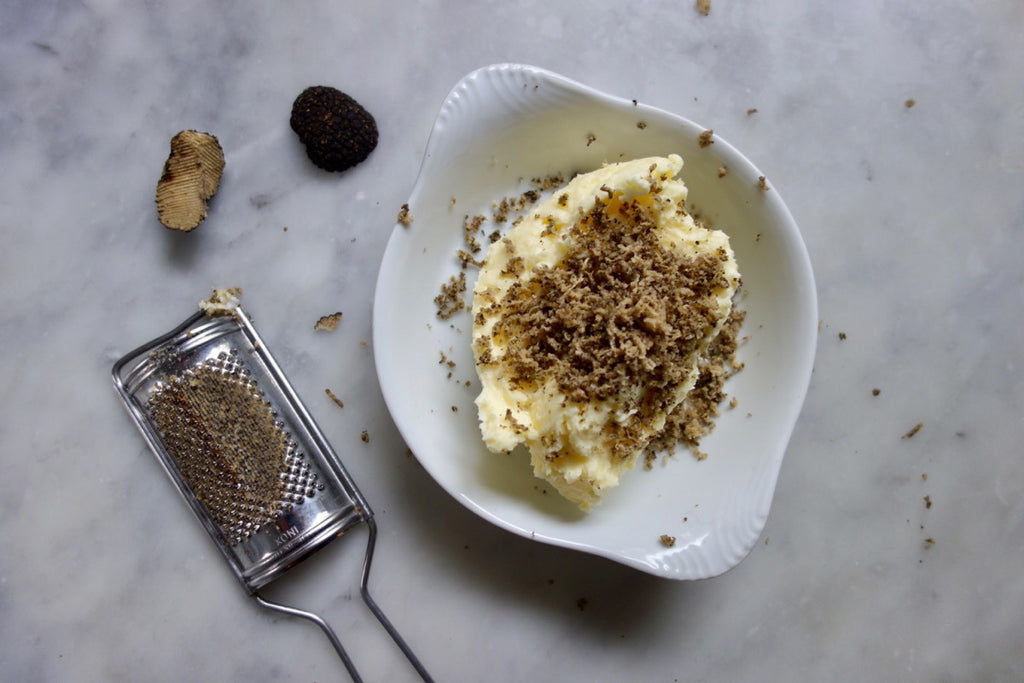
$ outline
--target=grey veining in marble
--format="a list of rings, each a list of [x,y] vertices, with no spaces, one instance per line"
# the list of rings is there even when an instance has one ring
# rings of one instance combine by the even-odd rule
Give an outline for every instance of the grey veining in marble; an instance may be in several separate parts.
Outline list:
[[[380,602],[439,680],[723,681],[796,680],[1024,680],[1024,430],[1021,344],[1024,340],[1024,6],[1019,2],[714,2],[706,18],[687,0],[640,3],[446,2],[126,2],[122,0],[12,0],[0,7],[0,666],[0,679],[12,681],[334,680],[344,675],[326,639],[313,627],[262,611],[246,598],[151,456],[111,390],[109,368],[120,355],[183,320],[214,285],[238,285],[268,342],[377,512],[381,532],[372,586]],[[744,563],[722,576],[693,584],[659,580],[590,556],[535,544],[492,527],[451,499],[408,457],[378,391],[370,343],[373,280],[398,208],[412,186],[437,108],[454,82],[474,68],[497,62],[533,63],[606,91],[667,109],[711,127],[764,169],[800,224],[814,264],[822,320],[816,365],[805,408],[791,441],[764,536]],[[290,576],[281,596],[323,610],[370,680],[414,680],[412,672],[361,607],[355,587],[362,539],[347,537]],[[291,102],[301,89],[320,82],[346,90],[378,117],[381,144],[365,163],[341,176],[321,173],[308,162],[287,123]],[[224,146],[228,167],[206,222],[192,235],[171,234],[157,223],[153,196],[171,135],[186,127],[211,131]],[[340,309],[344,322],[334,334],[313,333],[317,317]],[[326,387],[345,401],[342,410],[323,394]]]

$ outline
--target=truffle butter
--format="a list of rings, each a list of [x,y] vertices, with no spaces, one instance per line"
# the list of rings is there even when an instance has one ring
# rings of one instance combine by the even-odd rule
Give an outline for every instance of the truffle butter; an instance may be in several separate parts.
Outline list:
[[[584,510],[589,510],[622,476],[664,426],[666,418],[694,387],[701,357],[728,317],[740,277],[727,235],[698,225],[685,209],[686,185],[676,177],[684,162],[672,154],[609,165],[576,177],[527,214],[506,236],[490,245],[473,292],[473,350],[482,389],[476,401],[483,440],[490,451],[507,452],[525,443],[535,473]]]

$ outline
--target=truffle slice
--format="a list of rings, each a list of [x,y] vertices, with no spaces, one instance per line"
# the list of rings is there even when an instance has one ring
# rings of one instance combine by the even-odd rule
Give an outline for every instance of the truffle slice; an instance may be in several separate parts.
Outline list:
[[[188,232],[197,227],[207,215],[207,201],[216,193],[225,164],[223,152],[217,138],[210,134],[189,130],[178,132],[171,140],[171,151],[157,186],[156,201],[160,222],[168,228]]]
[[[294,101],[289,124],[306,148],[307,155],[315,165],[325,170],[334,172],[343,171],[356,165],[366,159],[378,143],[378,130],[374,117],[350,96],[334,88],[326,86],[314,86],[304,90]]]

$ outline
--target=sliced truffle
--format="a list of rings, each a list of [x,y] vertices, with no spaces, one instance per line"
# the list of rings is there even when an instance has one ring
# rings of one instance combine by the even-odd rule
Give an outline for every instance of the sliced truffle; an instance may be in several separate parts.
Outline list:
[[[294,101],[289,124],[306,148],[307,155],[314,164],[325,170],[335,172],[343,171],[365,160],[378,143],[378,130],[374,117],[349,95],[329,86],[314,86],[304,90]]]
[[[207,215],[207,202],[216,193],[225,164],[223,152],[217,138],[210,134],[189,130],[180,132],[171,139],[171,151],[157,186],[156,199],[159,221],[168,228],[187,232],[197,227]]]

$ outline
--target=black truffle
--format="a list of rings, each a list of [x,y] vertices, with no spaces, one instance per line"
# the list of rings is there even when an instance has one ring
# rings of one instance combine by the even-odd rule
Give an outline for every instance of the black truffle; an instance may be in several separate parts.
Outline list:
[[[335,172],[343,171],[365,160],[378,143],[378,130],[374,117],[349,95],[329,86],[314,86],[306,89],[298,96],[293,104],[290,120],[290,125],[306,148],[307,155],[314,164],[325,170]]]

